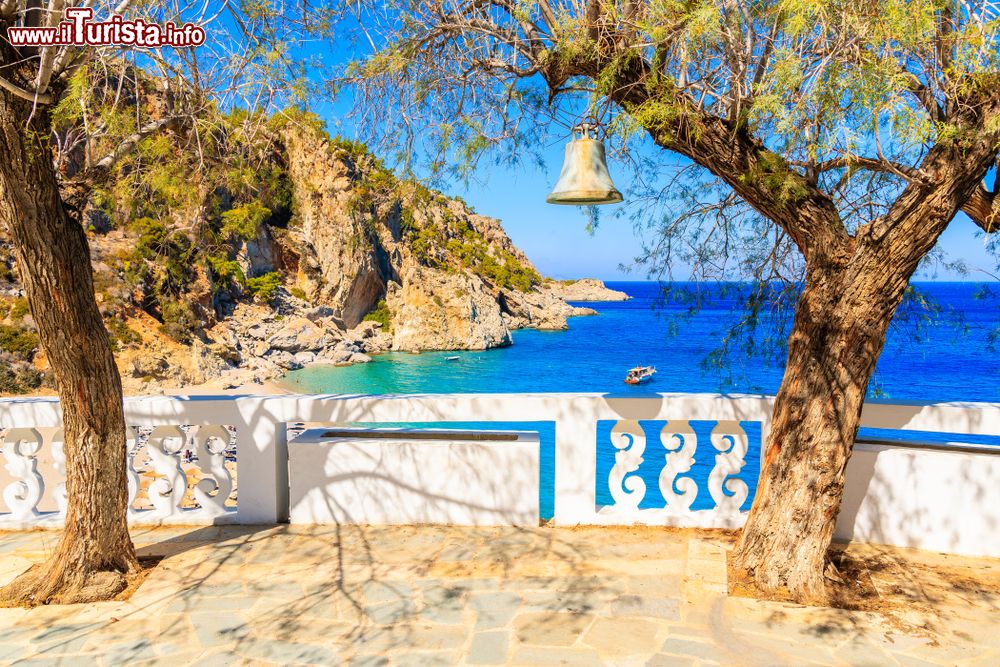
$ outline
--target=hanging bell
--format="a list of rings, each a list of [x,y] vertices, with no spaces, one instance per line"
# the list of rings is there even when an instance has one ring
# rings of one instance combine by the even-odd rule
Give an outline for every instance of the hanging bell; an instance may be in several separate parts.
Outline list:
[[[566,146],[563,166],[558,181],[545,201],[551,204],[574,205],[597,205],[621,202],[623,198],[612,182],[606,162],[605,148],[602,142],[592,138],[585,129],[582,137],[571,140]]]

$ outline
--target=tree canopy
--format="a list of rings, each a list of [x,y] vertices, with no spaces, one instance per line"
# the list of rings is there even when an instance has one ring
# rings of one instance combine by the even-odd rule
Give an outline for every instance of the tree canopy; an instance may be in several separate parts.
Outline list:
[[[997,102],[1000,79],[1000,5],[994,2],[888,1],[782,1],[654,0],[543,2],[424,0],[399,3],[388,10],[376,2],[351,4],[349,23],[357,26],[362,56],[345,68],[339,82],[354,88],[362,126],[377,133],[388,124],[403,131],[391,139],[405,155],[429,154],[436,169],[455,164],[460,172],[498,144],[517,154],[550,130],[593,114],[604,120],[611,142],[627,151],[642,136],[698,165],[696,178],[658,182],[656,194],[676,205],[663,233],[673,235],[697,223],[700,237],[732,233],[728,222],[758,215],[778,224],[764,259],[779,274],[790,241],[808,257],[816,247],[832,247],[852,236],[912,233],[898,220],[922,199],[947,153],[964,152],[982,179],[995,162],[1000,125]],[[996,176],[963,194],[963,210],[986,232],[1000,226]]]

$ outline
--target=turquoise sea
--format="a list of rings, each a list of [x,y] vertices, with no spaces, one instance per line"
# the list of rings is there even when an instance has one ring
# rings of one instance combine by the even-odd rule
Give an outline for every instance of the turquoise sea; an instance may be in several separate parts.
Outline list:
[[[569,330],[561,332],[515,331],[513,346],[482,352],[391,353],[378,356],[372,363],[345,367],[312,366],[288,374],[282,382],[292,390],[307,393],[392,394],[469,392],[592,392],[641,395],[652,392],[776,393],[783,371],[783,362],[743,356],[730,359],[724,373],[704,364],[743,309],[733,286],[701,285],[699,290],[709,298],[695,314],[689,314],[689,303],[683,299],[663,300],[661,285],[651,282],[607,282],[608,287],[629,293],[630,301],[580,304],[597,309],[597,316],[571,318]],[[930,315],[904,314],[890,331],[870,394],[891,400],[1000,402],[1000,340],[992,340],[1000,326],[1000,289],[976,283],[923,283],[915,286],[936,306]],[[542,516],[551,515],[552,463],[554,435],[552,424],[474,424],[462,422],[451,426],[486,428],[522,428],[540,431],[542,442]],[[654,449],[662,422],[642,423],[647,433],[646,463],[638,472],[647,482],[646,506],[663,505],[655,482],[663,459]],[[597,502],[610,502],[606,476],[613,462],[609,423],[598,423]],[[701,484],[715,458],[703,451],[712,422],[694,422],[702,450],[692,474]],[[759,425],[746,423],[752,445],[741,477],[755,487],[759,454]],[[628,368],[637,364],[654,365],[658,372],[650,384],[632,387],[621,382]],[[905,435],[922,440],[954,440],[958,438],[933,434],[871,431],[868,435],[895,437]],[[963,437],[961,441],[1000,445],[1000,437]],[[695,508],[713,506],[702,490]],[[445,358],[458,355],[457,362]]]

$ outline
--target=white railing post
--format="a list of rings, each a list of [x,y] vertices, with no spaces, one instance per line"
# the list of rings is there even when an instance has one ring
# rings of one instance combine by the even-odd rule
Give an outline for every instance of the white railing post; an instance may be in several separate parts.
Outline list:
[[[592,524],[596,516],[596,467],[597,445],[597,422],[592,415],[583,414],[564,417],[555,423],[554,522],[558,525]]]
[[[270,524],[288,521],[288,455],[286,423],[266,409],[266,399],[244,399],[254,404],[248,415],[242,408],[243,421],[236,424],[237,452],[237,522],[241,524]]]

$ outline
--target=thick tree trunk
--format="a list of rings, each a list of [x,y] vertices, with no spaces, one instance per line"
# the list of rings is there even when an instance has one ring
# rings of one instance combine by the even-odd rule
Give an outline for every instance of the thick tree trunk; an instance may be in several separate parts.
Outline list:
[[[0,592],[0,600],[7,603],[33,604],[85,601],[110,598],[126,586],[126,576],[139,567],[126,524],[127,485],[125,466],[125,431],[121,384],[108,336],[96,304],[87,239],[80,223],[69,216],[62,202],[48,142],[51,132],[48,111],[0,91],[0,220],[10,231],[23,287],[44,348],[58,384],[63,416],[68,500],[66,522],[60,543],[47,562],[30,570]]]
[[[775,405],[772,425],[755,501],[731,561],[735,583],[747,585],[764,596],[807,603],[823,603],[827,598],[824,577],[826,558],[842,500],[846,468],[856,436],[867,387],[884,344],[887,328],[904,292],[909,274],[889,276],[885,271],[835,269],[809,270],[788,343],[788,361]]]

